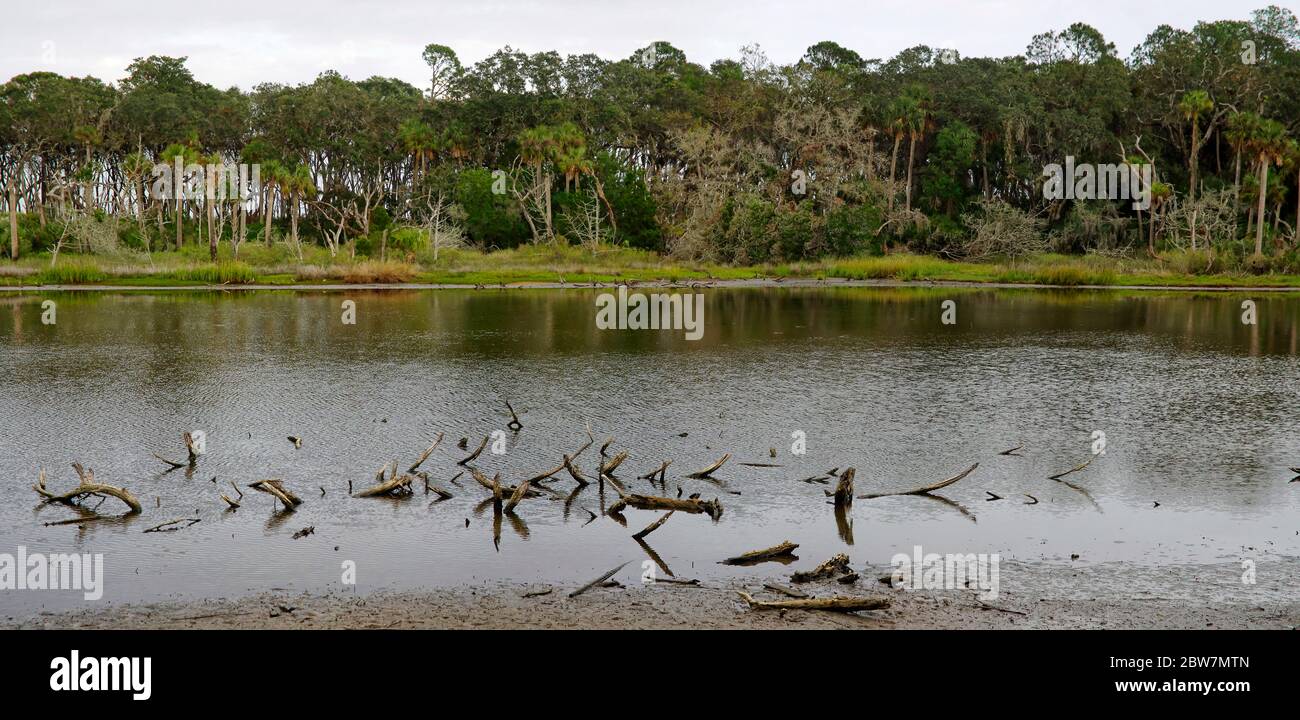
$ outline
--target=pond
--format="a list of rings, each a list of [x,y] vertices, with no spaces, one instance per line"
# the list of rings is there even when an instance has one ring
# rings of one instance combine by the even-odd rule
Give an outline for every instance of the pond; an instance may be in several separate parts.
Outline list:
[[[896,552],[996,553],[1024,574],[1003,570],[1003,588],[1038,594],[1177,595],[1205,586],[1241,602],[1295,596],[1300,553],[1300,483],[1288,483],[1300,461],[1300,297],[1296,295],[832,286],[703,288],[703,337],[689,341],[681,331],[597,329],[597,289],[83,292],[0,295],[0,553],[103,553],[105,602],[234,596],[274,589],[340,590],[345,563],[355,563],[355,591],[492,583],[578,585],[621,563],[705,581],[757,574],[780,578],[845,551],[856,566],[887,567]],[[594,477],[602,443],[630,455],[617,474],[632,493],[719,498],[721,518],[677,513],[639,545],[630,536],[663,513],[628,509],[624,525],[603,513],[618,494],[595,483],[581,490],[563,472],[495,529],[487,493],[456,465],[488,435],[495,439],[473,464],[513,484],[548,470],[587,441],[588,423],[597,439],[577,463]],[[73,461],[94,469],[99,481],[128,487],[145,506],[140,516],[52,525],[79,516],[75,508],[41,504],[32,486],[43,468],[54,491],[74,487]],[[418,480],[409,499],[351,498],[391,459],[406,469],[439,432],[445,439],[421,468],[455,497],[436,504]],[[905,491],[949,477],[977,463],[970,476],[934,494],[860,499],[838,516],[825,494],[835,486],[804,480],[854,466],[858,495]],[[0,591],[0,613],[12,616],[85,604],[81,592]],[[732,567],[717,561],[787,540],[799,543],[798,563]],[[279,478],[305,501],[294,513],[277,512],[272,498],[245,487],[262,478]],[[184,431],[202,431],[206,447],[195,470],[171,470],[152,455],[184,459]],[[1100,589],[1075,579],[1078,568],[1100,568],[1115,581]],[[191,515],[202,521],[174,532],[142,532],[160,522]],[[684,477],[725,454],[732,457],[710,480]],[[671,459],[663,487],[637,478]],[[246,493],[239,511],[225,509],[231,480]],[[1257,323],[1242,323],[1242,301],[1256,304]],[[507,401],[521,414],[522,430],[510,431]],[[55,300],[56,323],[42,324],[45,300]],[[1246,563],[1259,571],[1257,585],[1242,584]],[[355,302],[355,325],[342,322],[346,300]],[[1048,477],[1093,460],[1061,483]],[[121,512],[110,498],[99,512]]]

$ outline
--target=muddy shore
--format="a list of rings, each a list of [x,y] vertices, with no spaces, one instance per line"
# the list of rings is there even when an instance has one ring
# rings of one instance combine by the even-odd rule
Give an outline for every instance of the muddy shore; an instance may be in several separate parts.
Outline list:
[[[747,608],[735,590],[747,590],[758,599],[781,600],[782,596],[763,587],[763,582],[705,583],[696,586],[662,583],[594,589],[576,598],[566,597],[572,587],[488,585],[415,592],[380,591],[363,595],[347,592],[304,593],[272,592],[242,598],[118,605],[59,613],[43,613],[26,619],[4,618],[0,625],[6,628],[117,629],[1296,629],[1300,624],[1300,602],[1255,604],[1222,604],[1183,599],[1075,600],[1005,596],[987,604],[970,591],[931,592],[896,589],[865,577],[852,587],[829,582],[804,585],[799,588],[815,597],[881,595],[891,598],[890,608],[856,613],[798,610],[756,610]]]

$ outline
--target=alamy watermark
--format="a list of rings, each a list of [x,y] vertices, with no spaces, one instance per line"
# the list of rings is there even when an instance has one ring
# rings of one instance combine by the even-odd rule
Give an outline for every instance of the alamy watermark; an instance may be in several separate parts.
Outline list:
[[[999,594],[999,568],[1000,556],[996,554],[953,554],[923,553],[922,546],[916,545],[912,554],[898,553],[890,560],[894,570],[892,574],[892,586],[912,590],[947,590],[974,589],[983,591],[978,597],[982,600],[996,600]]]
[[[679,293],[629,293],[626,287],[620,287],[616,296],[611,293],[601,293],[595,300],[597,311],[595,320],[597,329],[642,330],[684,330],[686,340],[699,340],[703,335],[704,311],[704,295]]]
[[[202,197],[209,200],[247,200],[261,188],[260,173],[260,164],[239,163],[230,165],[219,163],[200,164],[196,163],[184,164],[178,155],[172,164],[160,163],[154,165],[151,172],[152,180],[150,192],[152,198],[179,201]]]
[[[28,553],[26,546],[18,546],[16,554],[0,553],[0,590],[82,590],[85,600],[92,601],[99,600],[103,594],[103,553],[73,553]]]
[[[1151,205],[1151,191],[1153,180],[1153,167],[1149,164],[1107,164],[1075,163],[1074,156],[1067,156],[1065,164],[1052,163],[1045,166],[1042,174],[1046,178],[1043,185],[1043,198],[1049,200],[1091,200],[1098,199],[1115,200],[1132,199],[1134,210],[1148,210]]]

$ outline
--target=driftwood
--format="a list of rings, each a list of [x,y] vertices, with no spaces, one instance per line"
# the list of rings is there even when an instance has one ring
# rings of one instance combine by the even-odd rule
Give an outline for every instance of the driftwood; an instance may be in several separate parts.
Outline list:
[[[850,612],[888,608],[892,602],[886,597],[852,597],[838,596],[827,598],[811,598],[769,601],[756,600],[745,591],[737,591],[751,609],[796,609]]]
[[[489,436],[485,436],[483,440],[476,450],[467,457],[462,460],[458,461],[457,465],[465,466],[478,457],[486,446],[489,440]]]
[[[599,577],[574,591],[570,592],[568,595],[569,598],[574,598],[599,585],[602,585],[626,566],[628,563],[626,562],[605,573]]]
[[[851,467],[845,469],[839,478],[836,490],[834,492],[824,491],[827,497],[833,497],[835,507],[846,507],[852,505],[854,487],[853,480],[855,473],[855,469]]]
[[[964,478],[979,467],[979,463],[975,463],[970,467],[957,475],[941,481],[925,486],[911,490],[887,493],[869,494],[859,495],[858,499],[870,499],[884,497],[906,495],[925,495],[953,484]]]
[[[670,510],[664,515],[644,528],[640,531],[632,536],[635,539],[639,540],[644,538],[664,524],[673,514],[675,512]]]
[[[792,573],[791,582],[800,583],[829,578],[850,573],[850,560],[848,556],[841,553],[824,562],[810,571],[803,571]]]
[[[749,552],[723,560],[720,564],[731,565],[743,565],[792,555],[793,551],[800,546],[787,540],[778,545],[763,549]]]
[[[1059,480],[1065,476],[1085,469],[1096,459],[1097,455],[1093,455],[1084,463],[1076,467],[1049,477],[1049,479],[1055,480]]]
[[[425,462],[434,451],[443,438],[443,433],[439,432],[436,438],[433,442],[419,457],[414,464],[409,467],[407,471],[409,473],[414,473],[424,461]]]
[[[563,465],[573,479],[581,486],[585,486],[589,484],[588,479],[573,465],[572,461],[575,456],[565,455]]]
[[[694,478],[698,479],[711,477],[712,473],[722,467],[731,457],[730,453],[725,453],[719,460],[707,467],[699,471],[687,475],[688,478]]]
[[[402,497],[410,495],[414,492],[410,486],[414,479],[412,475],[408,474],[397,475],[397,464],[395,460],[381,468],[376,478],[377,484],[354,494],[353,497],[360,498],[381,496]],[[384,478],[384,472],[391,467],[390,477],[386,480]]]
[[[513,514],[514,510],[520,501],[527,495],[531,481],[526,479],[511,493],[511,497],[504,507],[504,512]]]
[[[471,475],[476,482],[486,489],[495,493],[494,484],[493,480],[490,480],[480,471],[471,467]],[[499,474],[495,479],[500,491],[504,495],[512,495],[516,491],[516,487],[511,485],[501,485],[499,482]],[[540,497],[540,493],[530,488],[525,490],[525,497]]]
[[[1000,451],[999,455],[1006,456],[1015,456],[1017,457],[1022,456],[1017,452],[1022,449],[1024,445],[1020,445],[1001,452]]]
[[[182,438],[187,450],[187,462],[183,463],[170,460],[161,456],[156,453],[152,453],[154,457],[159,460],[175,469],[183,467],[193,467],[196,465],[198,456],[191,432],[184,432]]]
[[[603,457],[607,457],[606,451],[615,440],[615,437],[609,437],[603,444],[599,449],[599,454]]]
[[[221,495],[221,499],[225,501],[229,505],[232,510],[240,508],[241,506],[240,502],[243,498],[243,492],[230,480],[230,484],[237,494],[237,499],[233,500],[228,496],[224,494]]]
[[[802,599],[811,597],[809,595],[793,588],[775,583],[765,583],[764,587],[775,592],[794,598]]]
[[[44,470],[40,471],[38,483],[32,488],[44,498],[46,503],[59,503],[74,505],[82,498],[89,495],[110,496],[117,498],[128,506],[130,514],[142,513],[142,507],[137,498],[124,488],[95,482],[93,469],[83,469],[79,463],[73,463],[72,466],[79,476],[79,485],[70,491],[62,494],[56,494],[46,489]]]
[[[656,475],[658,475],[661,481],[665,479],[667,467],[671,464],[671,460],[665,460],[660,467],[646,474],[640,476],[636,479],[654,481]]]
[[[629,452],[623,451],[616,455],[607,462],[602,461],[599,470],[599,474],[608,476],[612,475],[614,470],[622,464],[629,456]]]
[[[671,498],[630,493],[623,493],[621,497],[610,506],[607,512],[613,515],[630,506],[638,509],[661,510],[679,510],[689,513],[700,513],[707,514],[716,521],[721,516],[723,509],[717,498],[707,501],[696,498]]]
[[[271,495],[281,502],[286,510],[292,510],[302,503],[302,500],[284,487],[282,480],[278,479],[268,479],[257,481],[248,485],[251,488]]]
[[[178,518],[154,526],[144,530],[143,533],[160,532],[169,532],[181,529],[178,525],[181,523],[188,523],[183,527],[187,528],[201,521],[201,518]]]
[[[315,526],[307,526],[293,533],[292,539],[299,539],[315,533]]]
[[[288,440],[293,443],[295,449],[301,449],[302,445],[302,441],[300,437],[296,436],[287,436]]]

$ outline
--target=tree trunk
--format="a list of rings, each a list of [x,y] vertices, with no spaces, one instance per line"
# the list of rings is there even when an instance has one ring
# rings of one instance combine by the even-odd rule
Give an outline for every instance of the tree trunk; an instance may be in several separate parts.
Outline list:
[[[1266,204],[1267,185],[1268,179],[1269,162],[1268,158],[1261,158],[1261,165],[1259,191],[1259,198],[1257,212],[1255,255],[1258,256],[1262,255],[1264,226],[1265,224],[1264,215]]]
[[[907,172],[907,185],[905,191],[905,209],[910,210],[910,200],[912,192],[914,152],[916,141],[916,134],[911,134],[909,140],[909,154]]]
[[[11,177],[7,185],[10,241],[10,259],[16,261],[19,256],[18,221],[17,216],[17,195],[16,186]]]
[[[182,249],[183,239],[183,201],[178,193],[176,201],[175,216],[176,220],[175,237],[176,250],[179,251]]]
[[[265,186],[265,202],[263,206],[264,236],[264,242],[269,247],[272,243],[272,189],[269,184]]]
[[[888,206],[888,210],[892,211],[894,203],[894,190],[893,185],[896,175],[896,164],[899,146],[901,142],[901,134],[895,133],[893,146],[893,150],[891,154],[890,173],[889,182],[890,182]]]
[[[1199,150],[1198,146],[1199,138],[1198,120],[1197,116],[1193,115],[1192,120],[1191,154],[1190,159],[1190,179],[1189,196],[1190,202],[1194,203],[1196,198],[1198,167],[1198,156]],[[1193,244],[1196,238],[1193,234]]]

